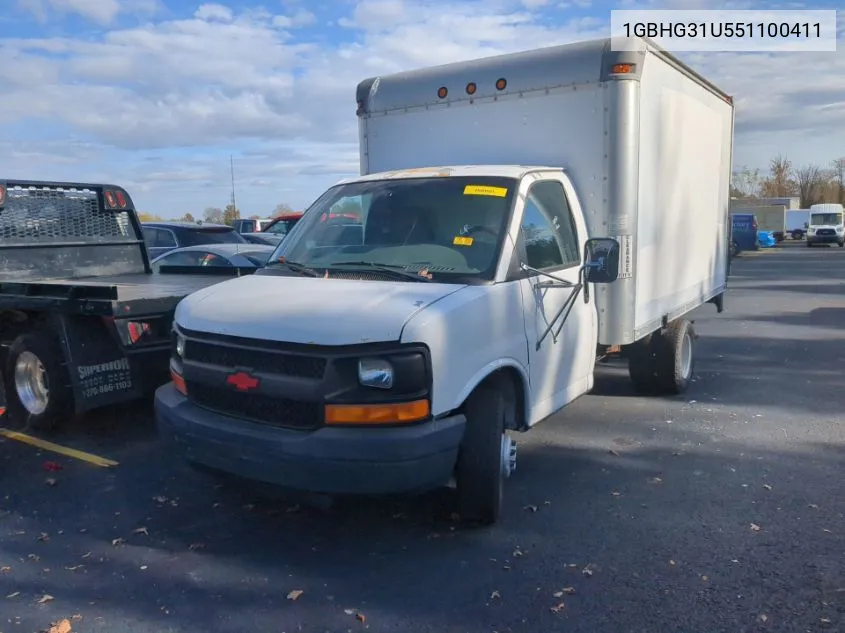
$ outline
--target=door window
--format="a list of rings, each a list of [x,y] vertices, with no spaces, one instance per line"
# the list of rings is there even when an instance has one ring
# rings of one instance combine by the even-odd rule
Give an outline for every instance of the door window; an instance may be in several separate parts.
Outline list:
[[[569,267],[580,263],[577,230],[562,184],[556,181],[543,181],[532,185],[526,199],[520,233],[520,252],[527,265],[539,270]]]

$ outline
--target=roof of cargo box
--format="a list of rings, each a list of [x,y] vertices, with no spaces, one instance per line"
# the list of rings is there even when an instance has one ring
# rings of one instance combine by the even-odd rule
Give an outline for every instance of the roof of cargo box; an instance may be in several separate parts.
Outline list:
[[[567,86],[589,85],[618,78],[638,79],[642,72],[642,63],[648,51],[658,55],[695,81],[727,101],[732,103],[732,98],[674,56],[647,38],[635,38],[631,43],[619,45],[613,37],[603,38],[436,66],[365,79],[357,85],[358,115],[443,103]],[[628,66],[621,73],[617,72],[619,65]]]
[[[345,179],[336,184],[347,184],[355,182],[364,182],[378,180],[439,177],[495,177],[519,179],[530,172],[541,171],[548,171],[565,172],[561,167],[515,165],[460,165],[452,166],[446,165],[393,170]]]

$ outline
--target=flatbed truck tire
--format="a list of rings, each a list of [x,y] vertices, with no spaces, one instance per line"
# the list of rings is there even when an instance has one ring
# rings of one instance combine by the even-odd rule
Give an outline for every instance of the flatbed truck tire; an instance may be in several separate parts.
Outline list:
[[[54,430],[73,414],[73,393],[64,357],[61,348],[53,335],[41,329],[35,329],[20,335],[13,341],[8,350],[3,376],[8,419],[18,428],[30,428],[36,430]]]
[[[462,521],[487,525],[494,524],[499,518],[502,510],[504,481],[515,469],[516,445],[506,432],[516,418],[517,401],[514,383],[506,379],[494,379],[476,388],[466,401],[464,408],[466,419],[465,434],[460,448],[455,472],[458,512]]]

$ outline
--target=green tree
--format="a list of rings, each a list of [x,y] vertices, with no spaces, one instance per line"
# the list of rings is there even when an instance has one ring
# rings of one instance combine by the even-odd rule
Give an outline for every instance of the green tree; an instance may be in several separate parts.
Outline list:
[[[234,205],[230,204],[224,208],[222,215],[222,222],[225,224],[232,225],[235,220],[240,218],[240,212]]]

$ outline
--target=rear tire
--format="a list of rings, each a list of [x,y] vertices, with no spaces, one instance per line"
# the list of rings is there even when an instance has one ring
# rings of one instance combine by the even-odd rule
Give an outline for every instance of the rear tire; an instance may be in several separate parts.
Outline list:
[[[499,519],[502,507],[504,481],[515,469],[516,445],[508,435],[506,429],[515,425],[517,401],[515,387],[511,380],[499,378],[478,386],[465,403],[466,427],[456,466],[458,512],[463,521],[491,525]]]
[[[3,380],[7,405],[7,416],[17,428],[30,428],[38,430],[53,430],[74,415],[74,396],[63,354],[59,343],[54,336],[42,330],[33,330],[17,337],[9,348],[5,363]]]
[[[629,375],[636,390],[645,394],[662,394],[679,395],[686,391],[693,377],[695,361],[695,333],[691,322],[684,318],[671,322],[668,326],[645,337],[631,346],[629,353]]]

